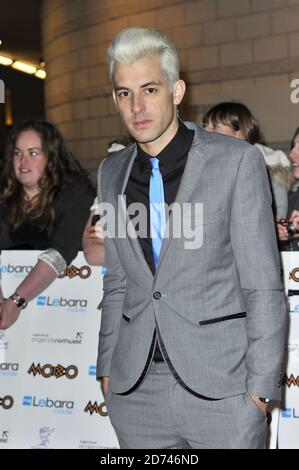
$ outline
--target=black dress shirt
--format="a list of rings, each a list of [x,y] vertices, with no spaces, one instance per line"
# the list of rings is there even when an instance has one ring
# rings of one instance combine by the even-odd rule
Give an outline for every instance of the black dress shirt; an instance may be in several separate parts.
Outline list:
[[[168,206],[174,202],[176,197],[187,160],[189,151],[194,137],[194,131],[189,129],[179,120],[178,131],[174,137],[164,149],[155,157],[159,159],[159,164],[160,170],[163,180],[165,202]],[[149,190],[151,171],[149,159],[153,157],[149,155],[138,146],[137,156],[133,164],[130,176],[125,191],[127,208],[131,203],[142,203],[146,208],[148,225],[146,238],[139,238],[140,243],[145,259],[153,274],[155,274],[155,267],[150,234]],[[157,346],[154,355],[154,360],[162,360],[162,355]]]

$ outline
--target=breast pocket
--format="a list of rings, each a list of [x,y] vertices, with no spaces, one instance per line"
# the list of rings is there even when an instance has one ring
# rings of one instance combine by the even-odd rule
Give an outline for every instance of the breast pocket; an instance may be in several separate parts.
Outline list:
[[[218,209],[212,209],[206,208],[204,204],[198,203],[199,204],[193,203],[189,206],[188,210],[183,213],[182,222],[182,239],[184,243],[184,249],[191,250],[199,249],[203,247],[207,231],[214,230],[215,224],[220,223],[224,218],[223,211]]]
[[[203,218],[202,216],[203,225],[206,225],[216,223],[224,220],[224,212],[220,209],[209,210],[204,208],[203,211]]]

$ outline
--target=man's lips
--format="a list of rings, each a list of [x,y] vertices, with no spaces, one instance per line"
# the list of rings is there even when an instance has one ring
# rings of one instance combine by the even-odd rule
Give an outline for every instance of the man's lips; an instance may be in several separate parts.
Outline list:
[[[142,129],[148,126],[151,122],[151,120],[143,120],[141,121],[137,121],[133,122],[134,127],[138,129]]]

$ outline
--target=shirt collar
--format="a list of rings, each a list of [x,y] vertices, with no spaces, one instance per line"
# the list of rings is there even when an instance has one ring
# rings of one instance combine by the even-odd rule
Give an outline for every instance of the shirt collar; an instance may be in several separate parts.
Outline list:
[[[159,159],[160,163],[160,170],[163,176],[172,171],[179,165],[181,160],[185,157],[186,153],[188,152],[193,140],[194,136],[194,131],[187,128],[180,119],[178,129],[176,134],[173,138],[163,150],[157,155],[154,157]],[[148,154],[137,145],[138,152],[137,153],[137,160],[139,163],[141,171],[146,168],[151,169],[149,159],[153,157]]]

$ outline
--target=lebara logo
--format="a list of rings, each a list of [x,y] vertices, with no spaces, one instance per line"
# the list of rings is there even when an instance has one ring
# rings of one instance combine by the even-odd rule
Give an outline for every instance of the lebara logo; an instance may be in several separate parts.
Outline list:
[[[94,413],[98,414],[103,417],[107,417],[108,415],[107,409],[106,411],[104,411],[104,407],[106,410],[106,406],[105,402],[104,402],[99,405],[98,404],[96,401],[93,403],[90,401],[89,401],[84,410],[85,413],[90,413],[91,416]]]
[[[283,418],[288,418],[288,419],[292,417],[292,412],[291,408],[286,408],[281,410],[281,414]]]
[[[295,419],[299,419],[299,410],[295,408],[291,409],[292,408],[286,408],[281,411],[282,417],[285,418],[291,419],[291,418]]]
[[[50,437],[55,429],[48,426],[47,427],[43,427],[39,429],[39,437],[40,443],[34,446],[31,446],[31,449],[54,449],[54,447],[50,447]]]
[[[41,366],[39,362],[37,365],[33,363],[28,370],[27,374],[31,374],[35,377],[37,375],[41,375],[42,377],[47,379],[51,377],[60,378],[64,376],[68,379],[75,379],[78,374],[78,368],[74,365],[72,365],[65,367],[59,364],[55,366],[48,364]]]
[[[13,407],[14,403],[14,400],[12,396],[8,395],[7,395],[2,398],[0,396],[0,407],[1,407],[5,410],[7,410]]]
[[[10,264],[6,265],[0,266],[0,273],[5,274],[12,274],[14,277],[23,278],[32,271],[33,267],[33,266],[13,265]]]
[[[15,363],[0,363],[0,376],[5,376],[7,377],[12,376],[16,376],[18,372],[19,368],[19,364]]]
[[[55,400],[48,398],[50,397],[39,399],[34,396],[28,395],[23,397],[23,406],[26,407],[46,408],[58,414],[72,414],[74,407],[74,401],[59,400]]]
[[[87,307],[88,303],[87,299],[68,299],[61,297],[57,298],[53,298],[48,296],[39,296],[37,299],[37,305],[41,307],[58,308],[66,308],[67,311],[78,313],[84,313],[87,311]]]
[[[89,367],[89,371],[88,375],[91,376],[96,376],[96,366],[93,365]]]

